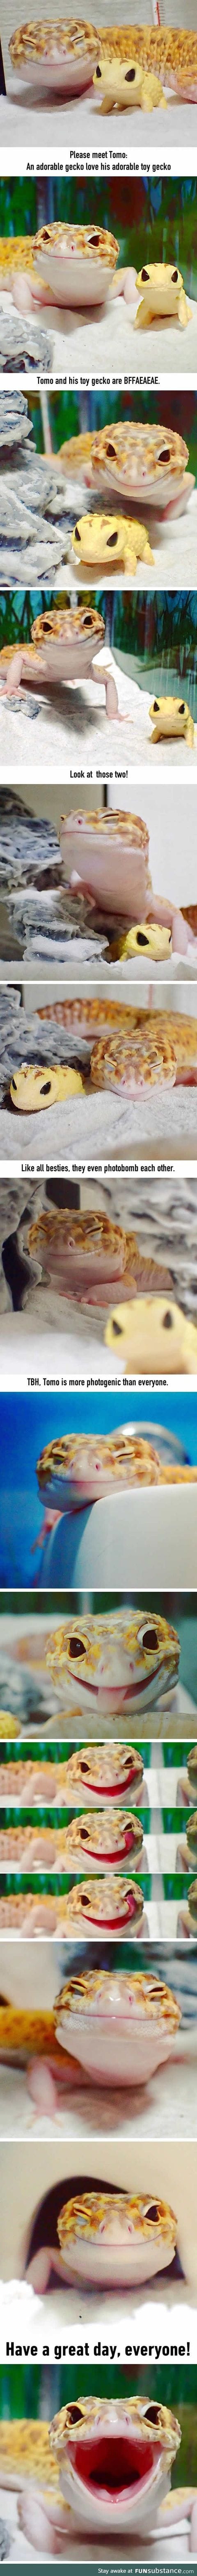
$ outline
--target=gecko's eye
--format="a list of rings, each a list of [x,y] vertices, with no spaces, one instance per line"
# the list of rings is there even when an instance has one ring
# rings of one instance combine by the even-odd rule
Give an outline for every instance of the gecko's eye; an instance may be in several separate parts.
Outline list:
[[[155,700],[153,703],[153,712],[159,712],[159,702]]]
[[[135,68],[133,68],[129,70],[125,76],[125,84],[131,83],[135,81],[136,75]]]
[[[166,462],[170,461],[170,452],[167,448],[167,447],[160,451],[158,458],[158,463]]]
[[[103,77],[102,76],[101,71],[99,66],[97,66],[96,71],[96,79],[99,80]]]
[[[180,713],[184,713],[185,711],[185,702],[180,702],[179,707],[179,711]]]
[[[169,1309],[167,1309],[163,1317],[163,1323],[164,1329],[173,1329],[174,1321],[172,1311]]]
[[[74,534],[75,532],[75,537],[77,537],[77,540],[78,538],[80,543],[80,531],[77,524],[76,523]]]
[[[107,547],[109,548],[113,546],[117,543],[118,543],[118,531],[116,530],[109,535],[111,536],[107,538]]]
[[[92,623],[92,619],[91,614],[89,615],[87,614],[84,618],[84,627],[89,628],[91,628]],[[77,533],[77,531],[74,532]]]
[[[172,282],[177,282],[178,280],[178,272],[176,268],[174,272],[172,272]]]
[[[116,454],[116,452],[112,444],[110,443],[109,442],[107,449],[107,456],[110,458],[114,459]]]
[[[142,280],[142,282],[148,282],[149,280],[149,272],[144,268],[142,268],[141,276]]]
[[[51,1081],[49,1080],[45,1083],[40,1085],[42,1096],[46,1096],[50,1094],[51,1086]]]
[[[74,1660],[80,1657],[84,1657],[86,1653],[86,1647],[82,1640],[78,1636],[74,1636],[76,1637],[70,1638],[69,1645],[69,1657]]]
[[[139,1632],[139,1642],[147,1652],[155,1651],[157,1646],[157,1631],[150,1624],[150,1626]]]

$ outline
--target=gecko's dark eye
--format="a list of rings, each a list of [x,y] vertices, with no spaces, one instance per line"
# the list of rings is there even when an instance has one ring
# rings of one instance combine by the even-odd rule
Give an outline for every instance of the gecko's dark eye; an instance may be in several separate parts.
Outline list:
[[[172,282],[177,282],[178,278],[178,273],[177,269],[173,272],[172,273]]]
[[[167,448],[167,447],[160,451],[158,458],[158,463],[166,462],[170,461],[170,452]]]
[[[150,1626],[142,1632],[139,1632],[139,1641],[146,1650],[149,1651],[155,1650],[157,1645],[157,1633],[154,1628]]]
[[[114,1319],[113,1324],[113,1333],[116,1338],[122,1335],[122,1327],[120,1323]]]
[[[75,530],[75,536],[79,541],[80,542],[80,531],[77,524],[76,523]]]
[[[180,713],[184,713],[185,711],[185,702],[180,702],[179,707],[179,711]]]
[[[142,268],[141,277],[143,282],[145,282],[149,281],[149,272],[144,268]]]
[[[173,1329],[173,1323],[174,1321],[171,1309],[167,1309],[164,1315],[163,1320],[163,1324],[165,1329]]]
[[[129,70],[125,76],[125,84],[131,83],[135,81],[136,74],[135,69],[136,68],[133,68]]]
[[[89,628],[91,628],[92,622],[91,614],[89,615],[87,614],[84,618],[84,627]]]
[[[99,80],[103,77],[102,76],[101,71],[99,66],[97,66],[96,71],[96,79]]]
[[[76,2404],[74,2403],[69,2406],[68,2410],[69,2428],[73,2426],[78,2422],[82,2422],[82,2409]]]
[[[13,1088],[16,1092],[17,1086],[17,1085],[14,1077],[12,1077],[12,1090]]]
[[[94,247],[99,246],[99,233],[94,232],[92,237],[91,235],[89,238],[89,246],[93,246]]]
[[[147,2209],[146,2214],[146,2219],[154,2222],[159,2224],[159,2212],[157,2203],[152,2202],[149,2209]]]
[[[69,1655],[70,1659],[77,1659],[80,1655],[80,1657],[84,1657],[86,1650],[85,1644],[81,1640],[78,1636],[70,1639],[69,1644]]]
[[[50,1080],[40,1086],[42,1094],[42,1096],[46,1096],[50,1094],[51,1088],[51,1084]]]
[[[115,450],[112,444],[109,443],[107,449],[107,456],[110,458],[114,459],[115,457]]]
[[[154,2425],[160,2424],[160,2407],[154,2402],[147,2406],[146,2413],[148,2421]]]
[[[107,546],[108,548],[113,547],[117,542],[118,544],[118,532],[116,529],[110,536],[107,540]]]
[[[153,712],[159,712],[159,702],[156,701],[156,699],[153,703]]]

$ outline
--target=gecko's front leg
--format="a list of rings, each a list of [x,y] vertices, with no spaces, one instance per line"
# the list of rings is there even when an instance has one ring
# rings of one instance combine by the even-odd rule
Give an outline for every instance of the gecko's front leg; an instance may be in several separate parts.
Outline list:
[[[114,718],[118,711],[118,698],[116,686],[113,675],[107,669],[104,665],[99,669],[92,664],[91,672],[91,676],[97,685],[99,679],[103,683],[105,691],[106,709],[107,717]]]

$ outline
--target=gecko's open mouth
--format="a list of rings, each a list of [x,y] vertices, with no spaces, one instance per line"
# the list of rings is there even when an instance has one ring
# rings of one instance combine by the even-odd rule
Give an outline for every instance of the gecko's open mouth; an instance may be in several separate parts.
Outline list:
[[[97,2433],[91,2438],[73,2439],[69,2441],[69,2459],[73,2470],[82,2484],[92,2496],[111,2497],[114,2503],[126,2494],[136,2494],[153,2471],[154,2463],[154,2452],[149,2440],[137,2439],[134,2432],[120,2433],[115,2434],[105,2433]]]

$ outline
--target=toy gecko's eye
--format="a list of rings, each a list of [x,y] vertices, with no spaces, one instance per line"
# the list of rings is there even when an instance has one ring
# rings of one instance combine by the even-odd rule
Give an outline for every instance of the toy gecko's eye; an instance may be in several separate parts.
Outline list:
[[[151,1625],[145,1628],[145,1630],[139,1631],[139,1642],[148,1652],[155,1651],[157,1644],[157,1631]]]
[[[16,1091],[17,1087],[17,1085],[14,1077],[12,1077],[12,1089]]]
[[[137,936],[137,943],[138,947],[144,949],[148,944],[148,935],[141,931],[138,931]]]
[[[99,66],[97,66],[96,71],[96,79],[99,80],[103,77],[102,76],[101,71]]]
[[[49,1080],[45,1083],[40,1085],[42,1096],[45,1096],[49,1094],[51,1089],[51,1081]]]
[[[148,282],[149,280],[149,272],[144,268],[142,268],[141,277],[143,282]]]
[[[155,700],[153,703],[153,712],[159,712],[159,702]]]
[[[172,273],[172,282],[177,282],[178,280],[178,273],[177,269],[173,272]]]
[[[122,1335],[122,1327],[120,1323],[114,1319],[113,1322],[113,1334],[115,1338],[116,1338]]]
[[[77,524],[76,524],[74,533],[76,538],[80,541],[80,531]]]
[[[109,548],[113,546],[117,543],[118,543],[118,530],[114,530],[107,539],[107,547]]]
[[[167,1309],[163,1317],[163,1324],[165,1329],[173,1329],[174,1324],[174,1320],[172,1312],[170,1309]]]
[[[166,462],[170,461],[170,451],[167,447],[160,451],[159,454],[158,459],[158,463]]]
[[[74,1660],[85,1656],[86,1652],[86,1647],[83,1641],[77,1636],[69,1639],[69,1646],[68,1650],[70,1659]]]
[[[136,72],[134,66],[133,68],[129,70],[125,76],[125,84],[134,82],[136,77]]]
[[[179,711],[180,713],[184,713],[185,711],[185,702],[180,702],[179,707]]]

